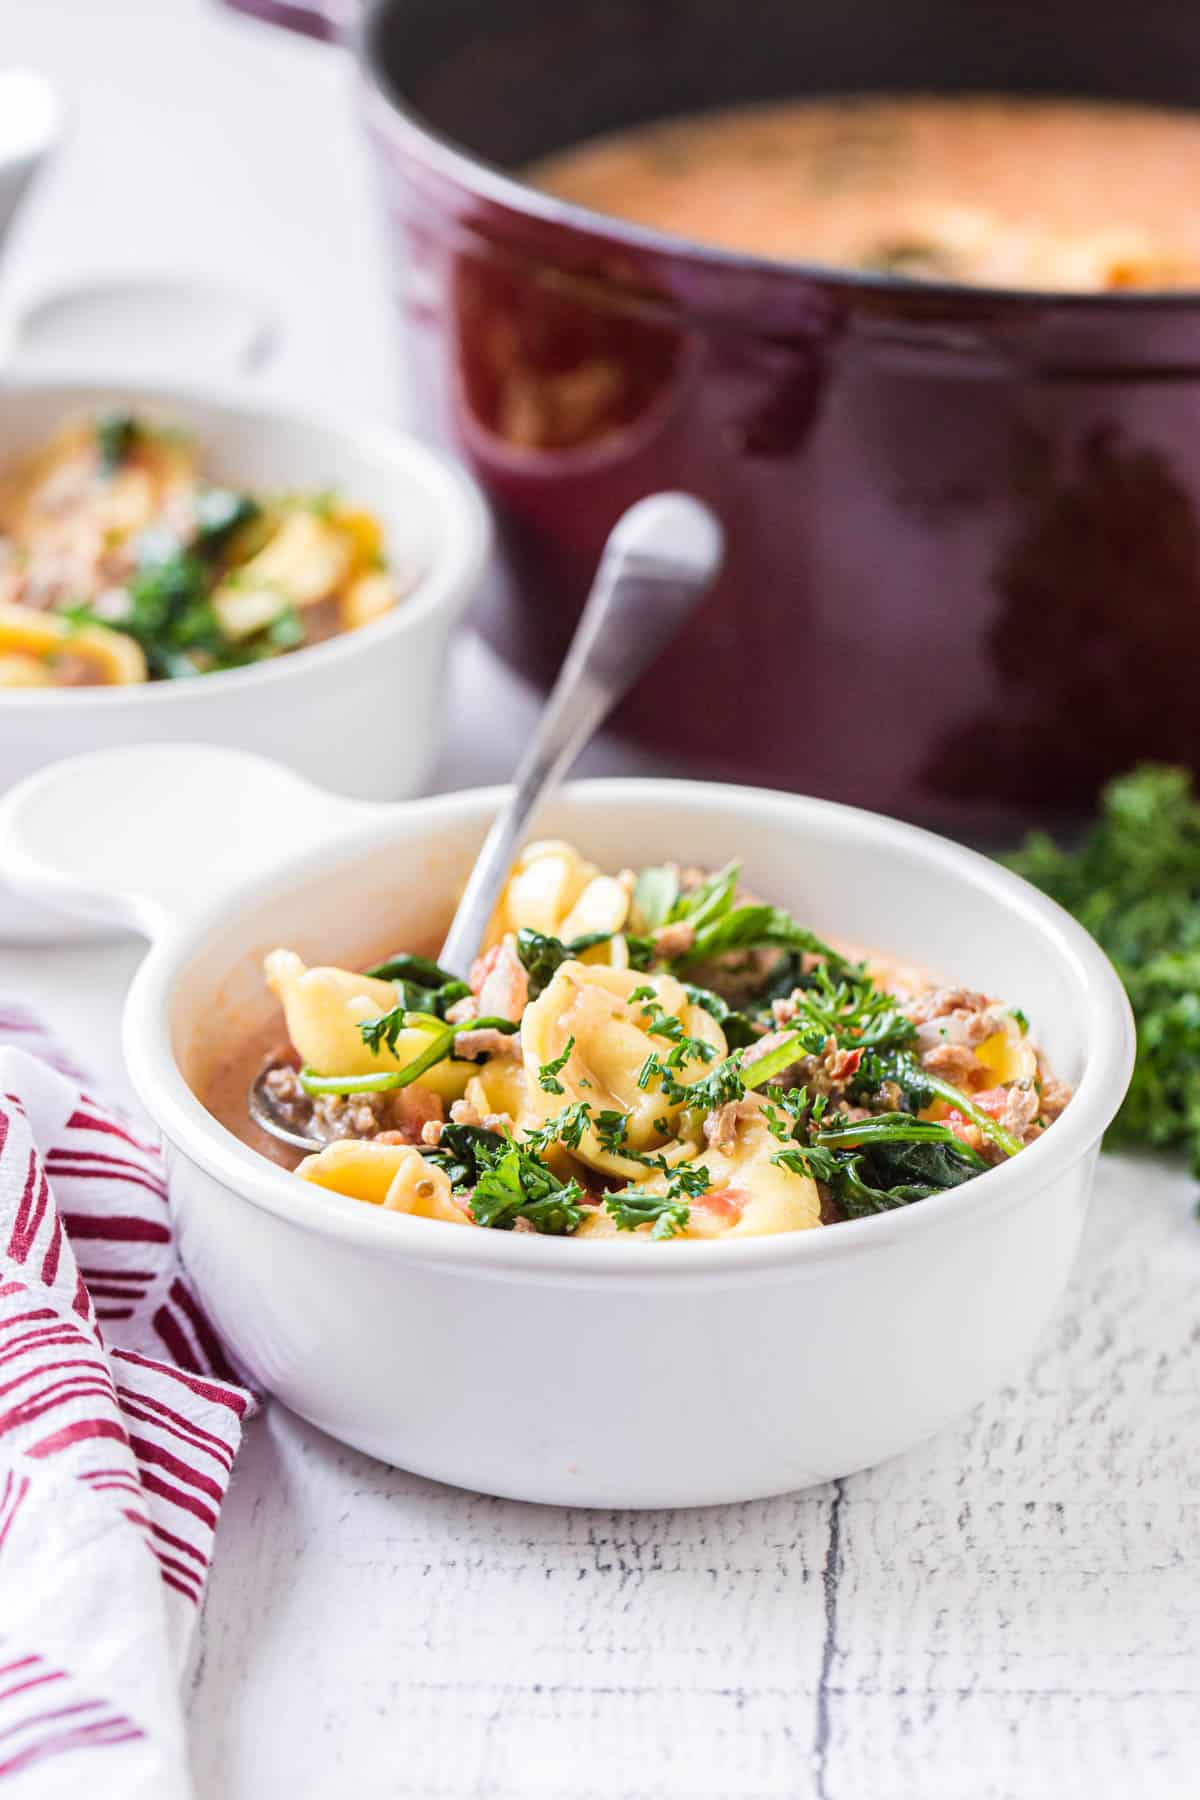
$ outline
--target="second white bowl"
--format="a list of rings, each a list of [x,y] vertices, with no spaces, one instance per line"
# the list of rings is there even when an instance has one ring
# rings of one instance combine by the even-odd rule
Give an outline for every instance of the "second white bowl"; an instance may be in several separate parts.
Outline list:
[[[207,473],[217,480],[258,490],[318,490],[333,487],[380,518],[392,566],[415,572],[415,586],[393,613],[372,625],[255,667],[178,682],[63,691],[0,691],[0,790],[50,762],[79,752],[167,740],[201,741],[263,752],[336,792],[364,799],[402,799],[420,791],[440,746],[444,666],[450,639],[480,581],[490,542],[487,508],[473,481],[454,461],[389,427],[323,419],[171,386],[18,379],[6,384],[0,416],[0,465],[36,446],[70,416],[121,406],[194,435]],[[33,941],[81,936],[80,925],[45,907],[30,907],[0,886],[0,938]]]

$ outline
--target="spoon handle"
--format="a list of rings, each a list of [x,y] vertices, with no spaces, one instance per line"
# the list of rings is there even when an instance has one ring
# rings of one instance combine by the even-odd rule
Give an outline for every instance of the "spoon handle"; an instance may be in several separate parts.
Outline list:
[[[588,599],[537,729],[518,766],[510,798],[493,823],[477,859],[439,956],[444,968],[465,972],[478,951],[516,852],[538,805],[556,784],[609,713],[669,643],[712,584],[722,561],[723,533],[713,513],[696,499],[683,493],[661,493],[639,501],[620,518],[607,540]]]

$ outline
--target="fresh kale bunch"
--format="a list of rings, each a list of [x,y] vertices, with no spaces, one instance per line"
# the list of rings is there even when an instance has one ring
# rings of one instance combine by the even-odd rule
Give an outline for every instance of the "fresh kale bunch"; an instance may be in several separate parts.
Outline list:
[[[1103,794],[1099,819],[1077,849],[1061,849],[1044,833],[1033,834],[1007,864],[1061,904],[1080,921],[1112,959],[1130,997],[1137,1025],[1137,1058],[1130,1092],[1108,1136],[1111,1144],[1184,1149],[1195,1174],[1200,1175],[1200,805],[1187,770],[1147,764],[1110,784]]]

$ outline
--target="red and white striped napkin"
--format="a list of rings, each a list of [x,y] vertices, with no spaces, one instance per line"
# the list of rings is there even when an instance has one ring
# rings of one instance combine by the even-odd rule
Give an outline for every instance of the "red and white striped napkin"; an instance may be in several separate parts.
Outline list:
[[[121,1800],[185,1800],[189,1792],[179,1682],[211,1555],[214,1532],[251,1396],[239,1382],[180,1268],[172,1234],[161,1155],[123,1115],[96,1099],[86,1079],[24,1010],[0,1002],[0,1797],[119,1796]]]

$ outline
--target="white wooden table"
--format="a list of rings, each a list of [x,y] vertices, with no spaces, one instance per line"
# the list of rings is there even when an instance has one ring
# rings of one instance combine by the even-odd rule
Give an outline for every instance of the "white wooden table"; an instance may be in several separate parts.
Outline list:
[[[1109,1158],[1069,1302],[1026,1379],[920,1450],[832,1487],[746,1507],[659,1514],[567,1512],[515,1505],[437,1487],[344,1449],[274,1406],[250,1429],[226,1506],[190,1685],[194,1762],[199,1800],[756,1800],[1108,1800],[1194,1800],[1200,1786],[1200,1227],[1191,1216],[1197,1188],[1178,1168]],[[88,271],[222,268],[275,297],[288,331],[268,386],[369,410],[396,388],[383,273],[342,69],[320,50],[234,25],[195,0],[0,0],[1,53],[56,73],[77,104],[76,135],[28,216],[2,275],[9,307]],[[29,998],[120,1093],[117,1011],[138,952],[118,944],[31,953],[0,949],[0,986]],[[464,643],[455,666],[454,704],[485,688],[509,756],[520,742],[531,701],[475,643]],[[488,779],[495,770],[452,745],[438,785]],[[638,767],[642,759],[602,743],[592,767]]]

